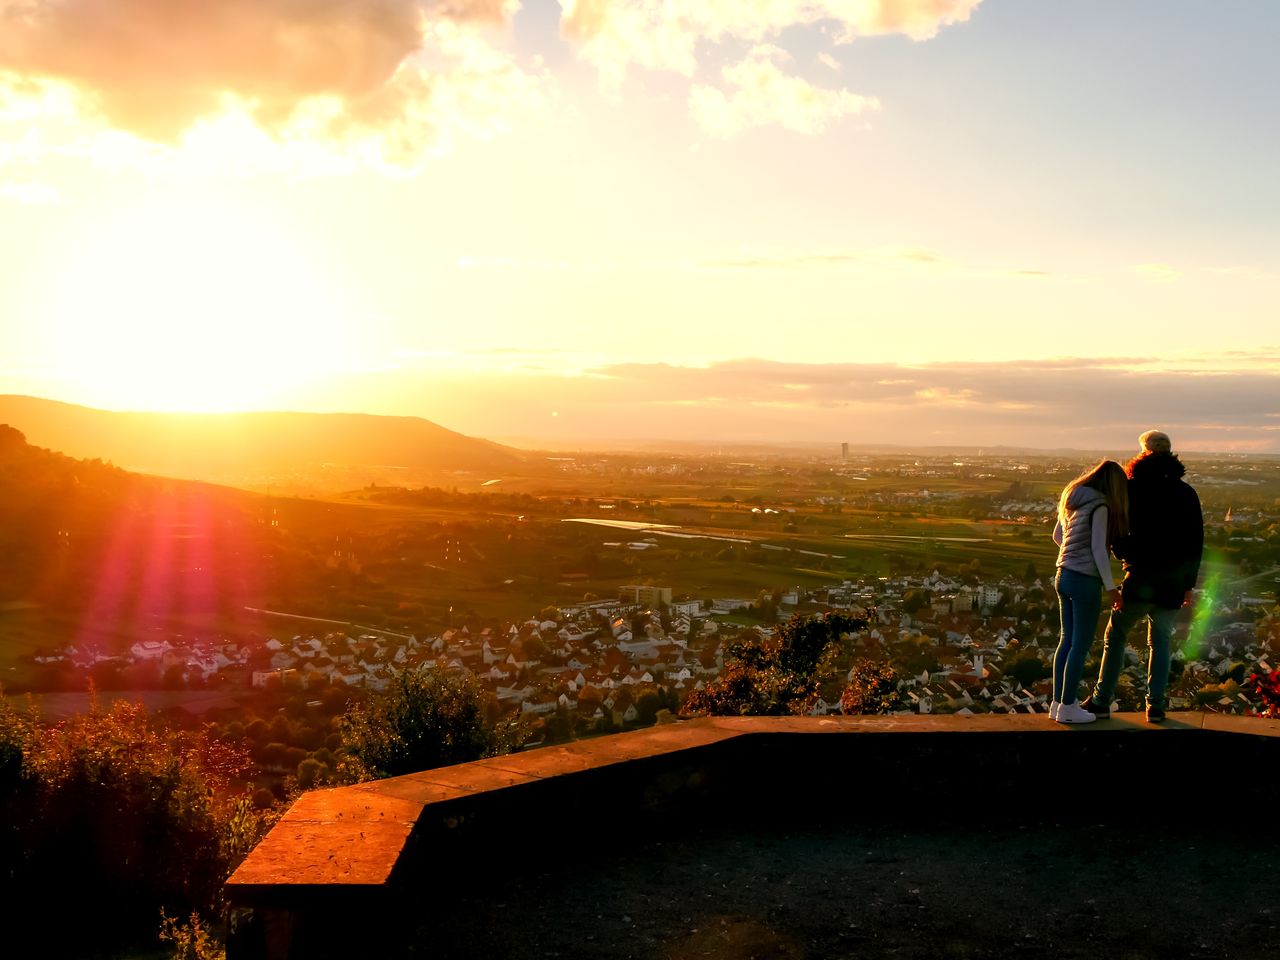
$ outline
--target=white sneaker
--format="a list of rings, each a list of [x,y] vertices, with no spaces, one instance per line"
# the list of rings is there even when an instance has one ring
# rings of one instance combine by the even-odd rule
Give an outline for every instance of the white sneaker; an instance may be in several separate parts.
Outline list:
[[[1049,708],[1049,718],[1055,722],[1058,718],[1058,714],[1062,704],[1057,701],[1052,701]]]
[[[1093,713],[1085,709],[1077,702],[1067,704],[1061,704],[1055,718],[1057,722],[1068,724],[1085,724],[1095,722],[1097,718]]]

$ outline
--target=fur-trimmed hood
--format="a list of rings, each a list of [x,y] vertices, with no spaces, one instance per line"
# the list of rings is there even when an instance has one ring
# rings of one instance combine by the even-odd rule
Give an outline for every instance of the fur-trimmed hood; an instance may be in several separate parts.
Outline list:
[[[1127,467],[1128,476],[1134,480],[1152,481],[1181,479],[1187,470],[1174,453],[1144,453],[1130,462]]]

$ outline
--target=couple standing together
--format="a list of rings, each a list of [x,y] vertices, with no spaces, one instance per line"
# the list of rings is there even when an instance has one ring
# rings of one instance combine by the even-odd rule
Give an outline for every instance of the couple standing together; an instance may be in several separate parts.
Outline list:
[[[1059,545],[1056,586],[1060,601],[1061,639],[1054,656],[1051,719],[1065,724],[1088,723],[1107,718],[1124,660],[1126,635],[1142,620],[1148,620],[1147,720],[1155,724],[1165,719],[1165,696],[1170,664],[1170,643],[1177,611],[1188,604],[1197,579],[1203,547],[1203,518],[1197,492],[1182,480],[1185,471],[1166,434],[1152,430],[1139,436],[1140,453],[1124,467],[1112,460],[1103,460],[1067,485],[1061,496],[1054,539]],[[1077,698],[1085,661],[1094,638],[1104,595],[1111,605],[1099,675],[1090,695],[1081,703]],[[1123,561],[1124,577],[1120,587],[1113,580],[1109,553]]]

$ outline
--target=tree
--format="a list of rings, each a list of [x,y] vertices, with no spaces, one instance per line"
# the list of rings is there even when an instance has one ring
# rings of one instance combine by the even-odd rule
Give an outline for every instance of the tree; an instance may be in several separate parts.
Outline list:
[[[941,669],[936,647],[927,639],[923,637],[905,639],[892,644],[893,661],[901,667],[906,675],[917,676],[924,672],[933,673]]]
[[[659,710],[663,708],[664,701],[660,690],[646,692],[637,699],[636,704],[639,725],[644,726],[652,725]]]
[[[1032,650],[1021,650],[1005,661],[1005,673],[1013,678],[1023,687],[1028,689],[1036,682],[1050,675],[1051,671],[1048,665]]]
[[[346,779],[359,780],[395,776],[507,753],[519,746],[527,737],[527,728],[517,720],[487,721],[485,692],[473,675],[432,668],[402,672],[387,692],[353,708],[339,721],[345,756],[338,764]]]
[[[770,623],[777,622],[777,607],[776,594],[763,589],[759,591],[756,603],[751,606],[763,622]]]
[[[846,714],[885,714],[895,712],[901,705],[898,675],[892,666],[883,661],[860,658],[851,666],[849,682],[841,696],[841,709]]]
[[[294,725],[289,719],[286,713],[278,713],[268,722],[268,731],[271,740],[287,744],[291,743],[295,737]]]
[[[308,790],[315,786],[324,771],[324,765],[316,758],[306,758],[298,765],[296,774],[299,788],[303,790]]]
[[[739,715],[793,715],[806,713],[816,699],[821,682],[835,677],[834,660],[842,638],[865,627],[867,622],[841,614],[829,613],[810,617],[796,615],[780,626],[771,638],[738,640],[729,649],[730,658],[720,676],[704,688],[691,694],[682,709],[685,714]]]
[[[48,728],[14,709],[0,696],[0,806],[5,812],[0,839],[0,896],[11,914],[47,932],[46,952],[95,953],[154,935],[158,911],[217,913],[225,879],[275,818],[272,810],[254,807],[247,790],[239,787],[249,769],[248,758],[237,749],[203,734],[169,730],[155,723],[142,705],[117,702],[104,711],[94,701],[90,711]],[[66,923],[65,903],[77,903],[75,924]]]
[[[520,641],[522,647],[526,657],[532,660],[542,660],[548,655],[548,649],[546,644],[539,635],[535,633],[531,633]]]
[[[902,601],[902,609],[907,613],[915,613],[927,605],[928,599],[924,593],[919,588],[912,588],[905,591]]]

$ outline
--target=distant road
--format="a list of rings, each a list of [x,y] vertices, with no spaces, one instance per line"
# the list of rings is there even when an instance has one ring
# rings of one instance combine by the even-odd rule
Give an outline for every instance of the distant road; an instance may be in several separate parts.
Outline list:
[[[979,543],[992,542],[992,538],[952,537],[936,536],[892,535],[857,534],[847,534],[842,537],[849,539],[878,540],[913,541],[929,541],[967,543]]]
[[[1280,573],[1280,565],[1265,571],[1260,572],[1251,576],[1230,581],[1227,586],[1239,586],[1262,578],[1273,577]]]
[[[658,531],[666,529],[670,530],[681,529],[677,525],[632,521],[590,518],[565,518],[560,522],[580,523],[604,526],[623,530],[640,531],[653,530]]]
[[[370,633],[406,640],[410,639],[409,636],[391,632],[380,628],[375,628],[350,622],[299,615],[283,612],[250,607],[246,606],[245,611],[265,616],[340,626],[345,629],[351,628]]]

